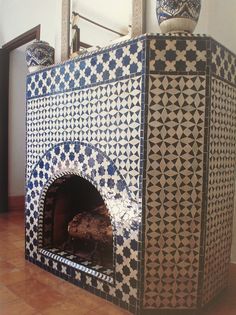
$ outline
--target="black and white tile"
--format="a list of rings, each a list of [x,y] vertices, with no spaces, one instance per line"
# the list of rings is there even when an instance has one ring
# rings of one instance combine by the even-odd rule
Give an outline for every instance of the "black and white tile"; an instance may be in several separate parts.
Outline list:
[[[146,308],[191,308],[196,307],[199,263],[199,249],[201,230],[201,209],[203,174],[204,123],[205,109],[205,97],[206,81],[205,76],[177,75],[151,75],[149,82],[149,97],[147,162],[146,209],[146,228],[147,232],[145,243],[145,281],[144,302]]]
[[[204,305],[210,301],[215,296],[227,286],[231,248],[232,228],[232,221],[234,209],[234,190],[235,176],[236,154],[236,87],[216,78],[212,78],[212,88],[210,128],[209,167],[208,192],[206,223],[205,256],[204,261],[204,274],[203,299],[202,304]]]
[[[227,81],[232,84],[236,85],[236,56],[231,52],[223,46],[218,43],[214,40],[211,40],[212,55],[211,66],[212,73],[219,77],[220,78]]]
[[[189,73],[204,72],[206,71],[207,53],[207,44],[206,40],[202,38],[196,39],[185,39],[181,38],[172,39],[171,37],[168,39],[160,37],[158,40],[154,39],[150,39],[150,73],[161,73],[165,72],[168,73],[172,72],[181,73]]]

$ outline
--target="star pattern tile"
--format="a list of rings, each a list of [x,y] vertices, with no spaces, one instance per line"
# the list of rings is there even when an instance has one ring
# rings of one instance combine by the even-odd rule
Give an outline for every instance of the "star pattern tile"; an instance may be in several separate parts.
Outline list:
[[[141,120],[141,76],[136,78],[124,80],[79,91],[77,93],[73,92],[29,100],[27,107],[27,158],[28,177],[32,170],[32,168],[38,160],[51,146],[64,141],[73,141],[78,140],[95,145],[113,160],[125,178],[136,200],[139,195],[139,183],[140,172],[139,167]]]
[[[207,303],[223,289],[227,286],[229,262],[230,258],[234,201],[235,168],[236,160],[236,88],[216,78],[212,78],[212,100],[210,132],[209,165],[209,171],[208,200],[206,222],[206,239],[204,276],[203,299],[203,306]]]
[[[231,228],[233,208],[233,177],[235,164],[236,142],[235,110],[236,106],[235,78],[236,56],[210,38],[186,34],[158,35],[150,34],[105,48],[32,74],[27,77],[27,180],[26,219],[26,256],[28,260],[57,275],[137,314],[141,311],[140,306],[151,311],[158,309],[191,309],[209,302],[225,285],[227,277],[227,269],[230,253]],[[86,261],[78,265],[74,256],[53,247],[50,237],[53,201],[57,185],[68,176],[77,175],[86,178],[99,190],[109,209],[115,236],[114,241],[114,270],[105,270]],[[44,200],[49,189],[51,198]],[[209,161],[209,172],[205,171]],[[202,241],[206,231],[206,240]]]
[[[160,37],[158,40],[154,39],[150,41],[150,72],[153,73],[171,72],[184,73],[188,72],[189,73],[203,72],[206,70],[207,52],[206,47],[207,43],[205,39],[184,39],[184,41],[181,37],[176,39],[170,38],[168,39]]]
[[[138,258],[138,243],[139,227],[141,223],[141,215],[138,210],[138,204],[131,199],[129,190],[112,160],[105,155],[98,149],[84,143],[78,142],[65,142],[57,145],[52,149],[48,151],[36,165],[32,172],[27,184],[28,190],[26,198],[26,255],[44,264],[55,271],[59,270],[72,279],[79,276],[79,270],[83,273],[83,281],[82,285],[89,285],[93,275],[97,284],[102,280],[107,282],[107,294],[113,295],[121,301],[135,306],[137,302]],[[91,182],[98,190],[109,210],[113,229],[115,247],[114,264],[114,271],[115,279],[110,275],[104,274],[103,270],[99,270],[83,265],[86,263],[79,264],[74,261],[75,257],[70,257],[66,254],[62,255],[59,250],[52,248],[50,251],[47,247],[53,244],[50,241],[51,236],[47,232],[52,224],[53,200],[55,197],[52,193],[56,194],[57,186],[70,175],[80,176]],[[47,193],[50,188],[49,200],[46,200]],[[100,171],[101,167],[105,170],[101,173]],[[114,280],[116,284],[114,292]],[[45,217],[45,215],[47,219],[45,224]],[[46,239],[43,238],[46,233]],[[46,249],[44,247],[46,242]]]
[[[235,55],[230,51],[226,49],[226,48],[215,41],[211,39],[212,55],[212,66],[211,64],[212,73],[224,80],[226,80],[230,83],[235,85],[236,83],[236,55]]]
[[[150,92],[149,94],[147,166],[146,208],[145,272],[146,280],[144,292],[145,307],[150,308],[190,308],[196,306],[198,280],[201,215],[202,186],[203,180],[204,117],[205,113],[205,76],[183,76],[175,75],[171,76],[151,75],[149,83]]]
[[[109,49],[103,49],[91,55],[77,59],[71,60],[63,64],[40,71],[27,77],[27,99],[37,98],[44,95],[44,96],[57,93],[66,92],[73,89],[79,89],[111,81],[112,80],[116,80],[134,75],[140,74],[142,69],[142,58],[143,42],[135,40],[121,45],[114,45],[114,47]]]

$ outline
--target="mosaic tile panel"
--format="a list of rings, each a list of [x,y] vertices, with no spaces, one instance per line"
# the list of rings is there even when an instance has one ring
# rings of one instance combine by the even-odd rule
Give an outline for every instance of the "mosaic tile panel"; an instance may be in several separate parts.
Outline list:
[[[141,214],[137,203],[132,200],[127,185],[111,159],[106,156],[98,149],[84,143],[78,142],[66,142],[56,145],[53,149],[49,150],[36,165],[32,172],[27,184],[26,209],[26,255],[35,260],[43,263],[56,271],[59,270],[69,276],[78,280],[83,279],[84,284],[91,286],[94,281],[99,284],[100,279],[93,279],[92,276],[98,277],[98,271],[83,267],[76,269],[73,265],[73,259],[71,259],[71,265],[67,263],[69,257],[62,257],[54,250],[50,253],[43,251],[43,237],[42,233],[43,229],[44,207],[45,198],[47,191],[53,182],[59,178],[72,174],[80,176],[91,182],[97,189],[101,195],[109,211],[113,228],[114,242],[115,246],[114,251],[115,288],[108,280],[106,293],[115,297],[119,300],[131,305],[137,306],[138,253],[138,239],[141,220]],[[105,276],[101,279],[106,280]],[[89,275],[85,274],[86,270]]]
[[[144,308],[196,308],[198,281],[199,257],[203,171],[204,124],[205,108],[205,76],[156,75],[150,76],[149,87],[148,135],[146,185],[146,228],[145,251],[145,274],[146,278],[144,292]]]
[[[212,73],[224,80],[226,80],[231,83],[235,85],[236,83],[236,55],[234,54],[223,46],[213,40],[211,40],[212,59],[212,63],[211,68]]]
[[[79,258],[78,257],[78,256],[72,254],[65,251],[59,250],[61,249],[50,247],[52,248],[42,249],[39,252],[45,257],[51,257],[54,261],[58,261],[63,263],[74,268],[74,269],[79,270],[88,274],[92,274],[93,276],[103,280],[112,284],[114,283],[113,272],[113,270],[104,268],[104,267],[87,260]]]
[[[236,88],[220,80],[212,77],[212,98],[211,107],[210,130],[209,167],[208,192],[208,200],[206,222],[205,259],[203,296],[202,305],[207,303],[227,285],[230,258],[234,201],[234,187],[236,156]]]
[[[231,84],[236,84],[236,57],[211,38],[185,34],[163,35],[150,34],[100,50],[27,76],[27,168],[26,255],[28,259],[53,273],[138,314],[142,304],[145,309],[191,309],[197,307],[203,290],[202,306],[213,298],[221,288],[225,286],[230,247],[233,198],[233,174],[235,165],[236,143],[235,111],[236,93]],[[48,190],[57,181],[72,175],[81,176],[90,181],[100,192],[111,214],[114,233],[114,270],[105,270],[85,262],[78,263],[75,258],[55,248],[46,248],[42,245],[43,233],[43,215],[50,216],[50,210],[45,214],[44,199]],[[208,127],[208,113],[209,77],[212,73],[216,76],[212,83],[212,109],[210,134],[209,177],[203,178],[208,160],[206,131]],[[202,187],[208,187],[208,203],[206,209],[201,208],[206,193]],[[203,235],[200,229],[206,224],[206,243],[200,243]],[[141,208],[145,208],[145,222],[141,221]],[[203,245],[206,245],[204,257],[199,255]],[[204,265],[205,258],[204,280],[199,274]],[[145,258],[140,250],[145,247]],[[143,164],[145,173],[142,183]],[[143,184],[146,190],[142,192]]]
[[[65,141],[73,141],[80,140],[96,146],[100,149],[114,161],[117,167],[121,172],[129,186],[130,191],[133,193],[133,197],[137,199],[139,194],[139,182],[140,172],[139,167],[140,145],[140,137],[142,128],[141,115],[141,77],[137,77],[129,79],[76,91],[34,99],[27,102],[27,175],[30,175],[32,168],[41,156],[53,145]]]
[[[69,91],[73,89],[80,89],[92,85],[101,84],[113,80],[117,80],[122,78],[131,76],[133,74],[141,73],[142,67],[142,58],[143,42],[141,41],[133,40],[128,43],[117,45],[109,49],[104,49],[89,56],[78,58],[57,66],[49,68],[28,76],[27,81],[27,99],[36,98],[42,96]]]
[[[207,44],[206,39],[197,38],[193,39],[183,38],[176,38],[176,39],[169,37],[169,39],[160,37],[159,39],[150,39],[150,59],[149,61],[150,73],[161,73],[165,72],[168,73],[173,72],[180,73],[203,72],[206,70],[207,52]]]

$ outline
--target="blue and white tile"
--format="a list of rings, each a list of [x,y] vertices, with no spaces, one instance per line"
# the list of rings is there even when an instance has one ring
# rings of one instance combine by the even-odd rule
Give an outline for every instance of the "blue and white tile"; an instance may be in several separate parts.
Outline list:
[[[74,141],[78,140],[86,142],[96,146],[112,159],[126,181],[130,190],[137,200],[139,192],[139,182],[140,172],[139,168],[140,146],[141,141],[140,136],[142,124],[141,117],[141,77],[130,79],[82,90],[78,92],[73,92],[40,98],[28,101],[27,116],[27,172],[28,178],[33,167],[40,157],[50,148],[58,143],[65,141]]]
[[[141,74],[142,68],[142,59],[143,41],[132,41],[134,42],[121,45],[112,50],[102,50],[86,58],[82,57],[52,68],[46,69],[41,72],[28,76],[27,81],[27,99],[36,98],[45,95],[52,94],[71,91],[71,90],[84,88],[88,86],[100,84],[111,81],[129,77],[129,76]]]

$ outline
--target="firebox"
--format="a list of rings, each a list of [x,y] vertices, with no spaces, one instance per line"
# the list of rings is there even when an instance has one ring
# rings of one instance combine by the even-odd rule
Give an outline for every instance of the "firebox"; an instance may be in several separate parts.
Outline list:
[[[27,76],[27,140],[26,243],[26,259],[46,270],[136,314],[155,314],[193,311],[205,306],[226,287],[230,256],[231,236],[234,195],[234,182],[236,147],[236,56],[208,36],[182,34],[160,35],[151,34],[139,37],[85,54],[61,64],[46,68]]]
[[[76,264],[77,268],[85,268],[97,271],[97,277],[106,278],[112,281],[113,273],[113,237],[111,219],[107,208],[101,196],[96,188],[88,181],[76,175],[65,175],[55,180],[48,189],[45,196],[42,223],[42,248],[45,255],[53,253],[56,260],[66,259]]]

